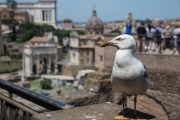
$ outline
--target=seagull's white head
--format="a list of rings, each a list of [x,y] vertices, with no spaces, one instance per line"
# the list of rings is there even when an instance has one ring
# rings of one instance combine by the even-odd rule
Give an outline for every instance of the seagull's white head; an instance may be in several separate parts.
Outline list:
[[[107,42],[103,42],[101,45],[101,47],[112,46],[114,46],[119,49],[124,49],[122,50],[127,49],[132,49],[134,51],[136,48],[136,42],[132,36],[125,34],[121,35],[120,35]]]

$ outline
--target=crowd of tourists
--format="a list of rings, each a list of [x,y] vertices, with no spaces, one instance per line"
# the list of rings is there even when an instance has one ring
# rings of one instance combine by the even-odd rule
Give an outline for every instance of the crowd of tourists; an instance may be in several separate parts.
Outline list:
[[[161,23],[155,24],[157,25],[149,24],[145,24],[141,22],[140,26],[137,29],[138,40],[137,43],[137,52],[150,52],[150,51],[154,52],[156,51],[160,53],[160,54],[165,50],[167,49],[172,50],[172,54],[175,54],[175,52],[178,52],[180,56],[180,26],[178,25],[167,25],[164,27],[163,28]]]

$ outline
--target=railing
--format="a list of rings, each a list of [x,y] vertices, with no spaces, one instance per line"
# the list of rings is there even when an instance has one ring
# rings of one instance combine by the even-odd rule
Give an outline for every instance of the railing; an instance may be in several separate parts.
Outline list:
[[[45,96],[22,87],[7,81],[0,79],[0,88],[4,89],[4,90],[8,91],[9,96],[8,97],[4,95],[0,94],[0,120],[30,120],[32,115],[37,114],[39,113],[36,111],[14,100],[13,99],[13,94],[15,94],[25,99],[34,103],[47,109],[51,111],[59,110],[71,108],[71,106],[67,104],[50,98]]]

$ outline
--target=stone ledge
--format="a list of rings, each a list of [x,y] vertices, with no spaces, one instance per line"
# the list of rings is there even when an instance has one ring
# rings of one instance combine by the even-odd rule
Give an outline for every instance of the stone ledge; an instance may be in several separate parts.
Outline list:
[[[78,107],[65,110],[56,111],[43,113],[34,115],[32,118],[32,120],[46,120],[47,116],[51,118],[50,120],[114,120],[113,118],[119,114],[122,109],[122,106],[112,103],[101,103],[103,104],[98,104],[81,107]],[[155,118],[152,120],[159,120],[161,119]]]

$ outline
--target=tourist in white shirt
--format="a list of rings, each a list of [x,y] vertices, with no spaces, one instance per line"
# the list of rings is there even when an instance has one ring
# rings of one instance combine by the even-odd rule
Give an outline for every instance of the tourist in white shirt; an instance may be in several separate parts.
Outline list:
[[[173,35],[174,39],[174,47],[175,47],[173,51],[173,53],[174,55],[177,50],[180,56],[180,29],[178,25],[175,25],[175,27],[173,33],[174,37]]]
[[[152,48],[152,44],[153,42],[155,29],[149,24],[148,25],[146,28],[146,42],[145,51],[151,50]]]

